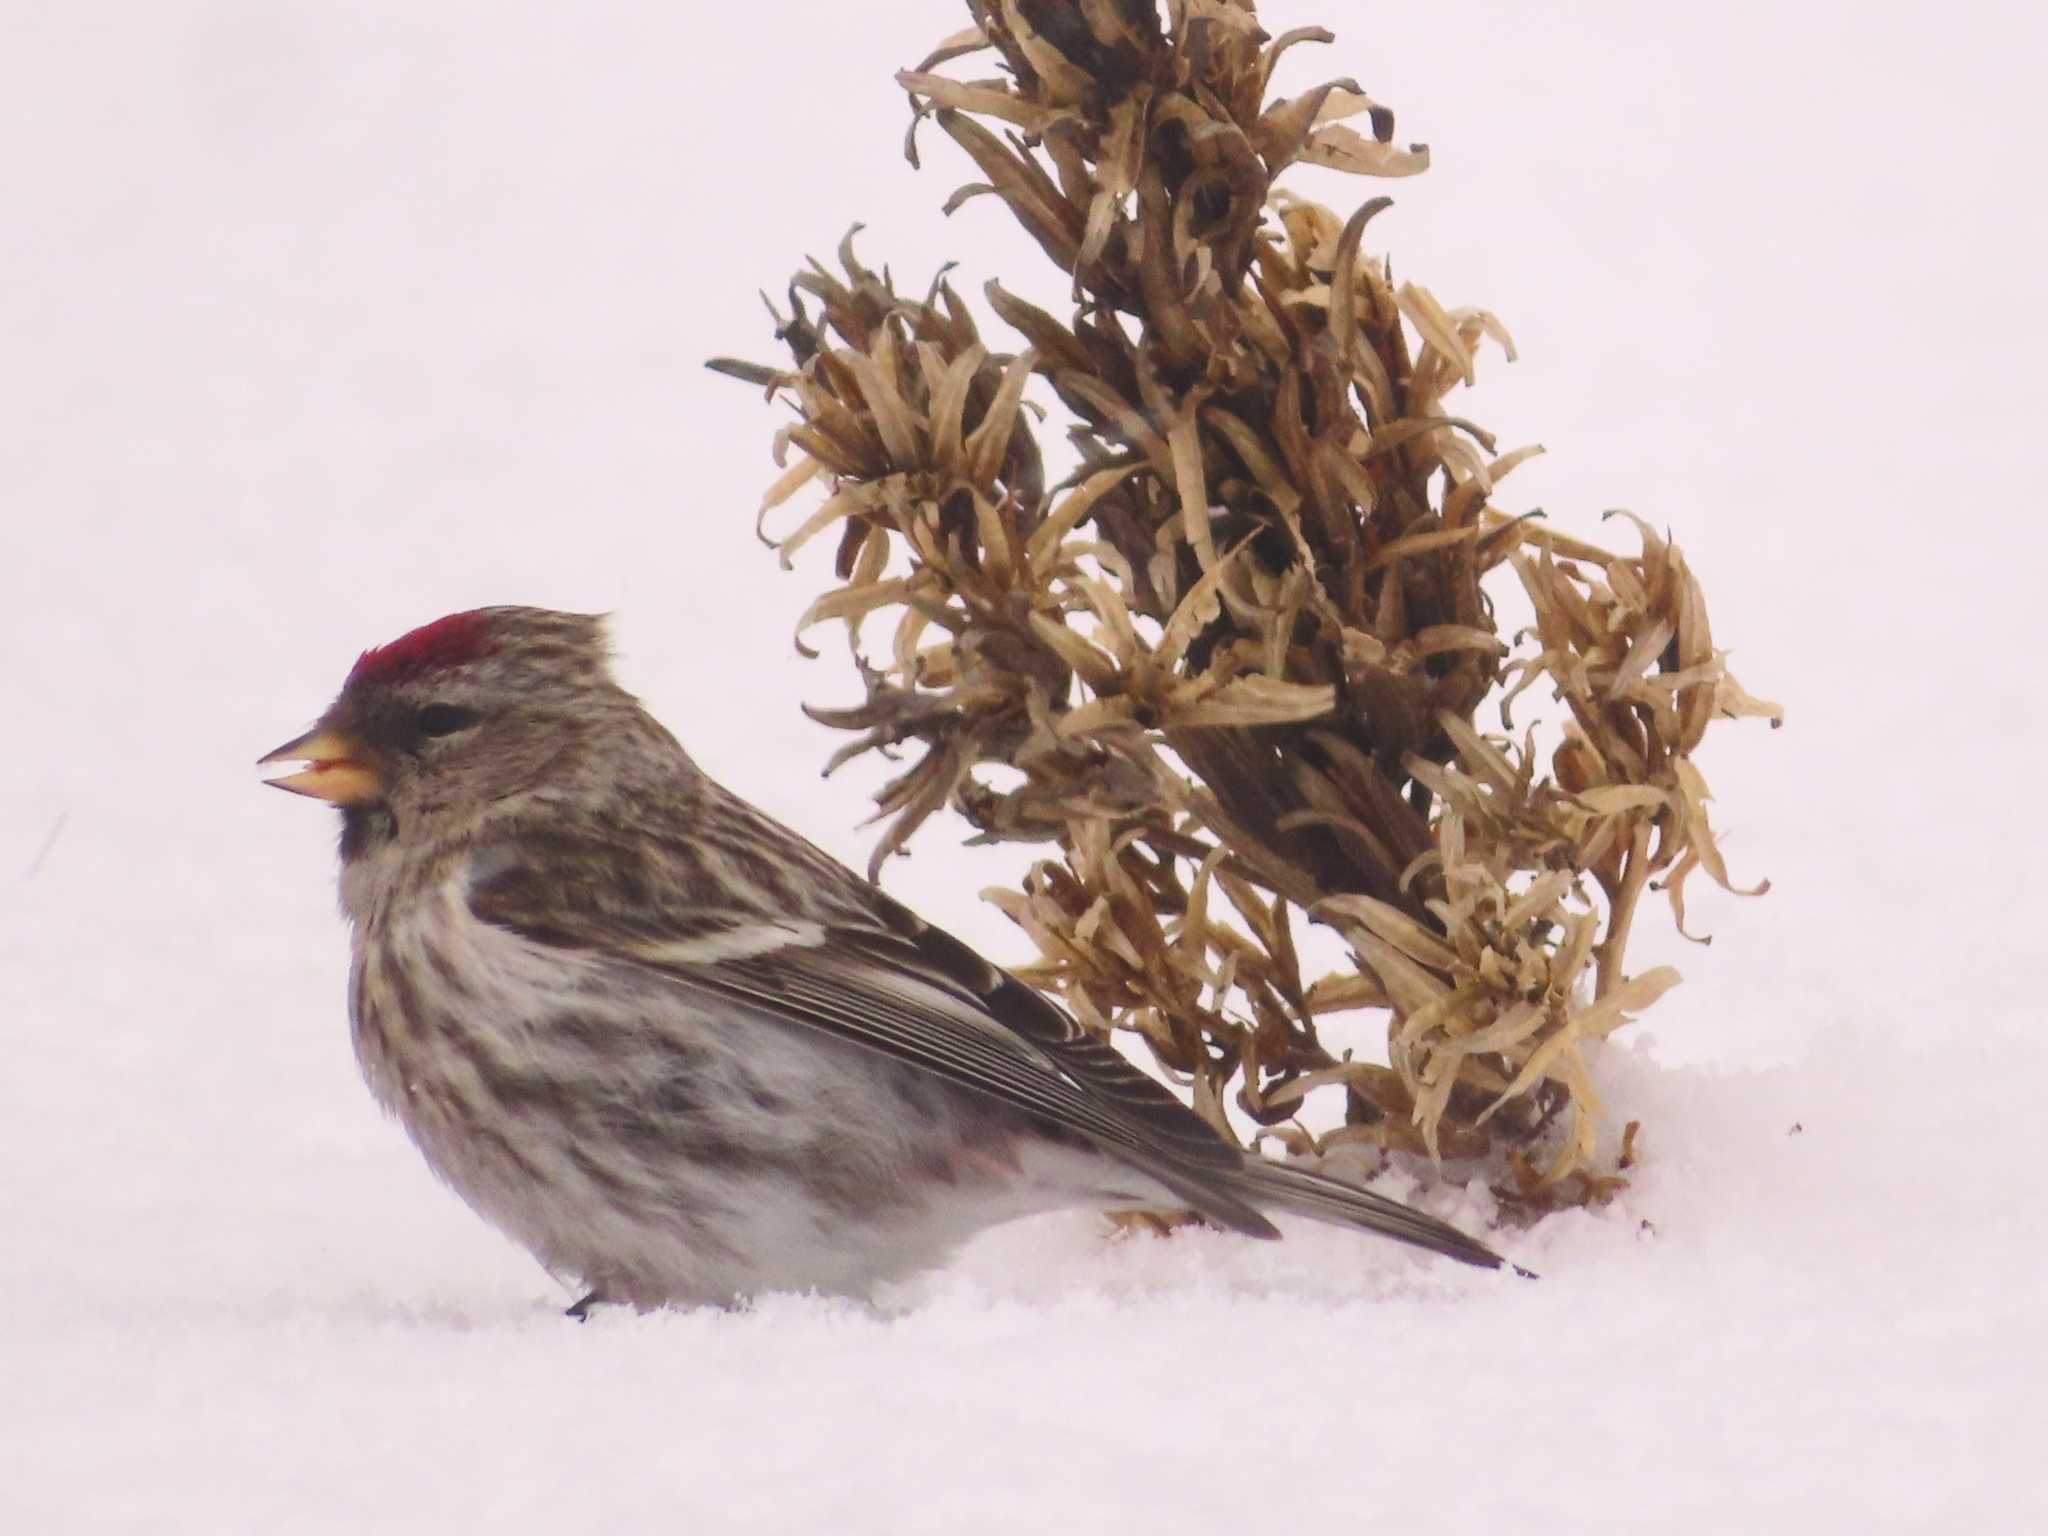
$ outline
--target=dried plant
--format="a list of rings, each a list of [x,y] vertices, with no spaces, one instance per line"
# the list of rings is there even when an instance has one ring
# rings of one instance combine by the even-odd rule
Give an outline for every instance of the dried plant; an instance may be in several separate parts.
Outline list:
[[[1778,711],[1740,692],[1713,646],[1700,588],[1677,549],[1638,521],[1639,553],[1615,555],[1489,505],[1496,483],[1534,449],[1509,452],[1445,405],[1489,339],[1513,358],[1507,331],[1486,311],[1449,308],[1363,252],[1377,198],[1346,219],[1272,185],[1291,164],[1394,177],[1424,170],[1426,151],[1394,143],[1392,116],[1348,79],[1268,101],[1275,65],[1320,28],[1267,37],[1247,1],[1058,0],[968,0],[974,23],[898,79],[913,101],[912,141],[927,119],[965,150],[983,177],[951,198],[998,197],[1071,282],[1071,325],[991,281],[988,308],[1028,343],[1014,356],[990,351],[950,283],[908,299],[841,244],[838,275],[814,263],[794,279],[778,330],[794,366],[713,363],[794,405],[762,516],[821,478],[828,499],[778,544],[783,561],[832,531],[839,585],[810,606],[803,625],[842,621],[866,690],[862,703],[813,716],[858,735],[831,760],[915,744],[916,758],[877,797],[887,824],[870,872],[949,802],[986,838],[1056,844],[1018,888],[985,893],[1031,935],[1043,959],[1025,973],[1094,1030],[1133,1030],[1225,1135],[1228,1102],[1304,1156],[1359,1144],[1453,1158],[1499,1153],[1531,1199],[1583,1199],[1612,1185],[1592,1170],[1596,1101],[1583,1053],[1678,979],[1668,967],[1627,975],[1623,952],[1644,890],[1660,875],[1679,924],[1692,870],[1729,885],[1692,755],[1712,719]],[[1570,709],[1545,775],[1533,735],[1489,737],[1473,721],[1489,694],[1507,702],[1541,679]],[[1049,486],[1026,388],[1039,378],[1070,414],[1074,472]],[[1317,1021],[1359,1008],[1388,1014],[1387,1065],[1332,1054]],[[1537,618],[1518,653],[1498,636],[1484,578],[1504,565],[1518,576]],[[1295,937],[1304,918],[1340,932],[1353,960],[1334,974],[1305,976]],[[1316,1137],[1296,1121],[1304,1096],[1325,1087],[1344,1095],[1345,1125]],[[938,68],[992,49],[999,77],[957,80]]]

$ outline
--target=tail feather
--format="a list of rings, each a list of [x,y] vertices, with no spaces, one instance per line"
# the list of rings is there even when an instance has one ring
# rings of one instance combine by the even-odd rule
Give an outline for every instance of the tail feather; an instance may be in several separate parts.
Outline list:
[[[1282,1235],[1257,1209],[1264,1201],[1257,1190],[1246,1184],[1234,1171],[1221,1173],[1205,1169],[1194,1175],[1171,1158],[1138,1165],[1199,1214],[1222,1228],[1259,1239],[1276,1240]]]
[[[1449,1224],[1393,1200],[1336,1179],[1253,1155],[1247,1158],[1243,1172],[1229,1181],[1230,1187],[1247,1202],[1260,1208],[1283,1210],[1326,1222],[1376,1232],[1475,1266],[1499,1268],[1507,1262],[1488,1247]]]

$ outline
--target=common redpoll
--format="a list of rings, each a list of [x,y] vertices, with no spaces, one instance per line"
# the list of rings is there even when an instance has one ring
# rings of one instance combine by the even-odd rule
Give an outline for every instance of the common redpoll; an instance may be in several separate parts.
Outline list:
[[[349,1007],[355,1048],[373,1093],[405,1126],[433,1169],[480,1214],[589,1293],[580,1304],[722,1304],[769,1289],[864,1295],[877,1283],[930,1267],[981,1228],[1057,1207],[1189,1206],[1214,1223],[1259,1238],[1279,1235],[1261,1210],[1282,1210],[1383,1233],[1475,1265],[1499,1266],[1491,1250],[1443,1222],[1361,1189],[1236,1150],[1175,1096],[1037,994],[703,775],[672,737],[611,679],[601,619],[518,606],[454,614],[363,654],[315,728],[260,760],[306,765],[270,783],[341,807],[341,902],[353,932]]]

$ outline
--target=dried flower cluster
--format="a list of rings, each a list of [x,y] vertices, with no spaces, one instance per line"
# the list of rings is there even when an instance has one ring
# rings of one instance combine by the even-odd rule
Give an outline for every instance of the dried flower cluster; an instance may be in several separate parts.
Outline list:
[[[1345,220],[1272,184],[1296,162],[1385,177],[1422,171],[1427,153],[1393,143],[1393,118],[1347,79],[1268,101],[1275,64],[1320,28],[1267,37],[1243,1],[1064,0],[968,0],[974,23],[901,79],[919,124],[930,118],[970,156],[983,179],[953,197],[997,196],[1073,285],[1071,325],[990,282],[988,307],[1028,344],[1015,356],[991,352],[950,284],[907,299],[841,245],[838,276],[815,264],[794,279],[780,331],[793,367],[714,363],[794,404],[763,516],[818,478],[829,498],[779,544],[783,558],[831,530],[839,580],[804,622],[843,621],[866,687],[863,703],[815,716],[859,735],[833,759],[917,743],[915,761],[883,790],[876,866],[949,801],[985,838],[1055,843],[1019,889],[987,893],[1034,938],[1044,959],[1029,973],[1091,1028],[1135,1030],[1225,1134],[1228,1100],[1304,1155],[1355,1142],[1460,1157],[1505,1152],[1525,1194],[1578,1199],[1601,1186],[1591,1174],[1595,1099],[1581,1053],[1677,980],[1667,968],[1628,977],[1623,953],[1642,890],[1661,873],[1681,924],[1684,879],[1697,867],[1727,886],[1692,753],[1713,718],[1776,712],[1739,691],[1713,648],[1700,589],[1677,550],[1643,526],[1640,554],[1617,556],[1493,509],[1494,485],[1533,448],[1510,453],[1445,405],[1488,338],[1514,356],[1506,331],[1486,311],[1448,308],[1362,251],[1378,198]],[[1472,721],[1483,700],[1542,680],[1570,709],[1544,776],[1532,737],[1488,737]],[[1318,1040],[1317,1019],[1358,1008],[1388,1012],[1389,1064],[1340,1059]],[[1025,388],[1038,378],[1071,414],[1075,471],[1049,486]],[[1536,607],[1533,640],[1515,655],[1497,633],[1483,578],[1510,564]],[[1304,917],[1342,933],[1354,962],[1332,975],[1305,976],[1294,938]],[[1345,1093],[1345,1126],[1319,1138],[1293,1123],[1305,1095],[1326,1084]],[[999,78],[956,80],[939,66],[991,49]]]

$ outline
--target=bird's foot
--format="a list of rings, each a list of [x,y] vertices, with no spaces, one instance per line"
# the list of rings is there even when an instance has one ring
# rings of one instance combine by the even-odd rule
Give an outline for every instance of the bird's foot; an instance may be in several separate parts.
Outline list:
[[[580,1323],[588,1321],[593,1308],[607,1303],[608,1299],[598,1290],[592,1290],[567,1309],[564,1315]]]

